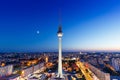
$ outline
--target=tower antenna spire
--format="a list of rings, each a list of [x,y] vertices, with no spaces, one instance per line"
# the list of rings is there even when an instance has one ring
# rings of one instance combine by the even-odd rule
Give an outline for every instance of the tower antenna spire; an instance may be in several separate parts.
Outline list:
[[[63,25],[62,24],[62,19],[61,8],[59,8],[59,26]]]

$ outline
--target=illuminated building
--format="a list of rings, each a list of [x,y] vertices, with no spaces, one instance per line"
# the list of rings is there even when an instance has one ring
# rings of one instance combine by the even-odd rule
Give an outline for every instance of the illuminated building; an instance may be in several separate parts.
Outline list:
[[[90,64],[88,64],[89,68],[99,79],[100,80],[110,80],[110,75],[111,74],[107,73],[101,71],[97,68]]]
[[[9,66],[0,67],[0,77],[11,75],[13,70],[13,65],[7,65]]]
[[[116,71],[120,71],[120,58],[112,58],[112,65]]]
[[[46,62],[47,64],[48,62],[48,58],[47,56],[45,60]]]
[[[25,77],[32,73],[36,71],[44,66],[44,63],[39,63],[39,64],[31,66],[31,67],[26,68],[22,70],[21,77]],[[33,67],[34,67],[34,68],[33,69]]]

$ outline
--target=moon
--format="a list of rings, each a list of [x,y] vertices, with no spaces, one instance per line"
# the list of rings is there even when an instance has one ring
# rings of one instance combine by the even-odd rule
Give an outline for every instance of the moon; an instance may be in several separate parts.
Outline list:
[[[41,31],[37,30],[37,34],[41,33],[39,32]]]

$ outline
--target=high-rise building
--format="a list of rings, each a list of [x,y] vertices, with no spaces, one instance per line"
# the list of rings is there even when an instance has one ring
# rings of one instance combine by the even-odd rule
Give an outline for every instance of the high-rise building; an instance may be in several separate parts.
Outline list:
[[[90,64],[88,64],[89,68],[96,76],[99,80],[110,80],[110,74],[108,73],[106,73],[102,71]],[[94,80],[96,80],[95,78]]]
[[[112,65],[116,71],[120,71],[120,58],[112,58],[112,62],[111,60],[112,64]]]
[[[12,74],[13,70],[13,65],[6,65],[8,66],[0,67],[0,77],[2,77],[7,76]]]

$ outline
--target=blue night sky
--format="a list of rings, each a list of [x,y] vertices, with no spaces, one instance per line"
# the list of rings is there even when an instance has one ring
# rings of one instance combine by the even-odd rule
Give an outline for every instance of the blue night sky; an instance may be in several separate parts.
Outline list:
[[[57,31],[59,24],[59,9],[61,9],[62,26],[64,35],[63,36],[63,49],[68,51],[71,50],[119,50],[120,52],[120,0],[0,0],[0,51],[56,51],[58,47]]]

